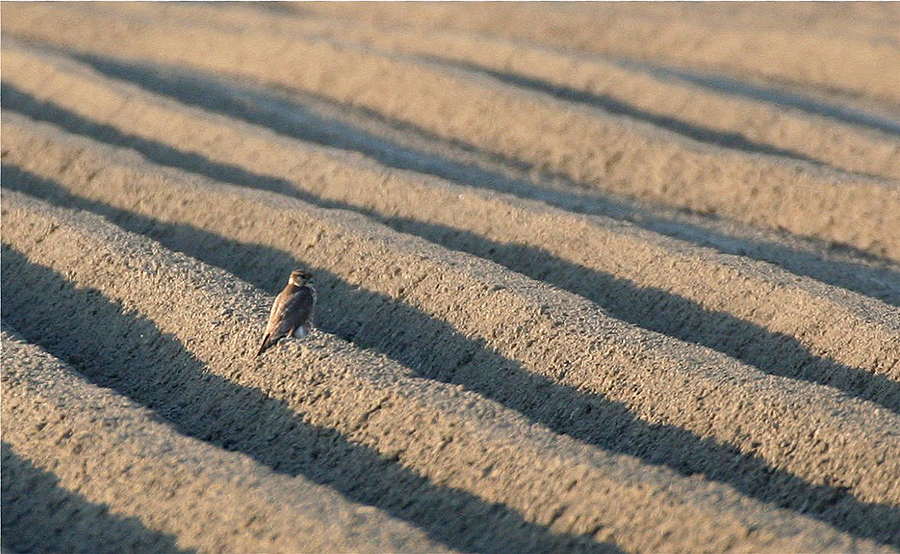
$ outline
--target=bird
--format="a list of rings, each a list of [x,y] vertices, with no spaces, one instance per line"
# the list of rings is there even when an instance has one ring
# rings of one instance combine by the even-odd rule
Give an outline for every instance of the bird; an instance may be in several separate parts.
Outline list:
[[[302,269],[296,269],[291,273],[286,286],[277,296],[272,306],[261,345],[256,355],[257,357],[276,343],[285,336],[291,336],[295,338],[303,338],[310,332],[312,325],[313,312],[316,304],[316,291],[310,283],[311,273]]]

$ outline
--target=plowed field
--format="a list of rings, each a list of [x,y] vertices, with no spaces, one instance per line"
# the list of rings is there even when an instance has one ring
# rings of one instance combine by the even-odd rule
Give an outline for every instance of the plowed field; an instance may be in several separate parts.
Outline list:
[[[897,552],[900,547],[900,85],[900,4],[580,4],[3,3],[2,25],[2,547],[8,552],[584,552]],[[311,270],[319,298],[313,334],[255,356],[272,300],[298,266]]]

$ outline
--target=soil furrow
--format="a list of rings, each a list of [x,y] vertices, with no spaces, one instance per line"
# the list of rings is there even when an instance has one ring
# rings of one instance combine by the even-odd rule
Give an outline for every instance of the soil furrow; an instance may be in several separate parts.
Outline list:
[[[795,377],[831,386],[900,411],[900,315],[896,310],[813,283],[796,283],[796,277],[728,256],[716,256],[649,233],[639,232],[605,218],[582,218],[538,204],[516,201],[406,174],[387,174],[385,167],[362,164],[345,156],[259,133],[259,129],[209,117],[134,90],[82,78],[27,56],[29,71],[21,65],[9,83],[31,87],[26,93],[12,84],[5,84],[6,107],[111,144],[135,148],[150,160],[241,185],[272,190],[324,206],[354,209],[401,231],[496,261],[516,271],[553,284],[600,304],[617,318],[726,353],[770,373]],[[741,296],[736,299],[726,283],[740,282]],[[18,51],[7,52],[8,63],[16,64]],[[59,92],[38,98],[42,86]],[[265,173],[249,172],[238,167],[252,167]]]
[[[300,476],[332,488],[354,502],[370,504],[422,528],[435,541],[456,544],[462,549],[501,553],[511,547],[536,552],[555,550],[616,551],[609,547],[526,521],[513,511],[448,485],[433,483],[401,465],[400,456],[418,454],[409,440],[423,440],[417,447],[432,452],[441,436],[464,442],[451,428],[460,422],[444,423],[433,411],[424,413],[404,398],[413,394],[392,386],[399,376],[376,357],[349,353],[346,343],[328,336],[312,342],[299,354],[275,356],[276,361],[262,364],[251,358],[264,318],[265,301],[272,301],[245,285],[182,257],[173,257],[147,241],[135,242],[115,230],[80,220],[87,230],[72,225],[65,214],[40,213],[40,208],[15,206],[4,213],[17,245],[3,250],[4,280],[20,275],[43,284],[38,288],[17,284],[4,287],[4,315],[26,336],[70,362],[99,386],[112,388],[153,410],[186,435],[243,453],[280,474]],[[390,400],[403,415],[402,419],[381,418],[349,440],[324,423],[348,427],[387,390],[391,390]],[[53,309],[71,317],[52,337],[41,336],[47,320],[21,310],[28,305],[39,314]],[[414,426],[427,421],[437,435],[417,436]],[[492,442],[483,437],[487,446],[463,445],[481,455]],[[34,245],[26,234],[51,231]],[[382,377],[373,384],[357,374],[367,372]],[[445,481],[452,481],[453,465],[442,468]],[[460,470],[463,480],[476,471],[463,465]],[[357,443],[378,441],[381,451]],[[547,508],[534,503],[532,518]],[[461,456],[455,462],[474,464],[470,456]],[[128,279],[150,289],[150,294],[129,283]],[[47,248],[68,249],[63,257]],[[55,292],[44,301],[40,295],[47,289]],[[73,282],[58,272],[67,271]],[[30,250],[27,255],[14,247]]]
[[[763,78],[775,89],[789,83],[805,87],[818,86],[824,96],[841,90],[842,96],[862,100],[870,98],[897,106],[900,98],[895,81],[886,67],[900,68],[900,51],[896,39],[897,9],[890,9],[890,17],[880,14],[874,17],[877,23],[869,25],[890,32],[894,42],[850,38],[830,30],[823,35],[798,32],[795,27],[776,30],[771,26],[780,19],[769,10],[756,8],[755,29],[736,24],[727,17],[710,18],[707,6],[684,9],[683,14],[694,15],[690,22],[681,17],[648,18],[648,12],[670,9],[666,6],[614,5],[584,5],[579,8],[531,6],[525,9],[513,9],[509,6],[484,4],[476,7],[445,5],[392,6],[388,5],[337,5],[319,4],[301,8],[302,12],[369,21],[382,27],[415,25],[418,29],[430,31],[449,29],[526,40],[563,49],[630,57],[695,68],[703,72],[718,71],[751,79]],[[831,17],[832,24],[842,29],[860,22],[853,15],[845,13]],[[815,19],[824,19],[819,12]]]
[[[389,168],[412,169],[482,190],[498,191],[556,206],[570,212],[624,219],[638,227],[721,252],[765,261],[785,268],[792,272],[855,291],[900,306],[900,269],[889,263],[846,248],[836,249],[800,241],[783,233],[774,235],[716,220],[656,209],[606,197],[574,193],[531,183],[532,175],[520,175],[510,166],[497,166],[472,153],[440,147],[418,135],[411,141],[411,136],[365,116],[309,96],[300,103],[245,87],[237,87],[196,71],[189,74],[171,70],[161,72],[147,66],[88,56],[80,59],[99,71],[185,103],[243,120],[304,141],[360,152]],[[138,89],[126,87],[124,93],[129,100],[123,103],[121,111],[129,114],[145,95]],[[30,109],[31,117],[51,117],[54,107],[42,102]],[[172,160],[164,161],[156,155],[165,148],[146,148],[141,151],[160,163],[171,165]],[[6,85],[8,98],[18,99],[23,96],[11,85]],[[236,171],[218,173],[215,178],[233,181]],[[205,125],[217,127],[221,124],[204,117]],[[42,62],[31,58],[28,67],[43,66]],[[82,97],[78,112],[91,105]],[[96,87],[101,79],[96,73],[90,73]],[[155,120],[143,118],[145,128]],[[258,175],[253,178],[262,183],[269,182]],[[113,83],[112,88],[121,92],[121,85]],[[52,79],[51,74],[41,72],[44,79]],[[5,60],[16,55],[14,49]],[[70,80],[66,86],[78,86]]]
[[[881,133],[865,132],[853,125],[845,126],[831,119],[804,116],[796,110],[771,104],[758,99],[737,97],[665,76],[662,71],[652,71],[601,59],[512,42],[456,33],[423,31],[405,28],[386,28],[355,22],[301,18],[285,13],[263,12],[250,6],[236,6],[228,10],[201,10],[183,5],[165,6],[148,4],[145,16],[161,20],[189,21],[204,25],[227,25],[266,30],[270,33],[298,34],[356,41],[384,49],[425,56],[432,60],[488,75],[507,83],[551,94],[570,101],[598,107],[608,112],[651,123],[696,140],[745,151],[778,155],[826,164],[836,168],[895,179],[900,175],[900,140],[890,134],[900,135],[900,122]]]
[[[3,546],[0,550],[3,554],[18,552],[40,553],[67,552],[95,552],[99,554],[132,553],[186,553],[195,551],[177,548],[174,536],[147,529],[138,519],[109,513],[108,505],[88,501],[83,496],[60,487],[58,477],[37,467],[17,453],[5,440],[0,445],[2,453],[2,508],[4,516],[2,522]],[[4,336],[4,349],[7,343]]]
[[[204,25],[214,24],[226,30],[247,29],[271,31],[284,28],[289,32],[301,30],[308,34],[333,36],[336,26],[341,29],[340,37],[363,36],[429,35],[433,43],[439,43],[449,36],[458,38],[457,50],[466,51],[474,44],[487,43],[485,50],[491,50],[501,41],[516,47],[514,56],[526,52],[549,52],[575,59],[577,63],[588,60],[615,74],[621,70],[653,78],[659,88],[683,85],[697,88],[697,95],[714,94],[733,101],[750,101],[779,110],[786,109],[799,115],[822,117],[834,124],[848,124],[896,136],[900,133],[900,114],[896,105],[857,95],[849,97],[834,90],[817,90],[808,83],[801,85],[780,80],[767,81],[733,72],[733,68],[705,69],[690,69],[686,66],[652,58],[623,57],[610,53],[604,54],[545,43],[513,35],[466,31],[458,28],[423,26],[409,27],[409,20],[386,22],[367,22],[365,18],[346,17],[334,13],[318,16],[310,12],[299,13],[295,10],[260,10],[257,4],[243,9],[234,4],[230,10],[205,10],[178,5],[141,5],[140,9],[128,9],[129,17],[140,15],[144,20],[159,21],[169,18]],[[705,124],[721,118],[723,114],[709,113]],[[893,45],[900,46],[893,28],[888,26]],[[747,127],[743,132],[755,127],[759,122],[745,121]],[[456,55],[444,49],[440,54],[447,57]],[[623,78],[621,84],[626,87],[632,78]],[[692,98],[690,102],[700,104],[704,98]],[[567,73],[570,67],[559,67],[559,73]],[[666,104],[666,98],[658,98],[658,104]],[[597,82],[606,81],[607,72]],[[846,28],[847,20],[843,19],[840,24]]]
[[[27,132],[4,130],[7,159],[36,174],[38,179],[27,178],[24,188],[86,207],[214,265],[218,265],[273,293],[298,259],[323,274],[321,326],[360,345],[384,352],[432,379],[462,384],[564,434],[688,473],[703,472],[752,496],[806,511],[842,529],[877,527],[876,535],[887,541],[895,531],[896,508],[871,502],[896,503],[889,435],[897,416],[814,386],[766,375],[718,354],[618,323],[580,299],[500,270],[495,266],[394,233],[348,213],[314,209],[286,197],[210,183],[151,166],[133,157],[36,125]],[[21,160],[18,151],[42,154]],[[738,421],[754,421],[749,429]],[[46,186],[45,179],[62,179]]]
[[[852,540],[806,518],[759,507],[724,487],[697,479],[684,479],[625,456],[610,455],[552,434],[469,392],[411,376],[405,369],[381,357],[353,349],[338,339],[319,332],[308,341],[280,346],[263,363],[249,362],[264,312],[263,295],[223,273],[116,230],[92,217],[53,210],[14,193],[4,196],[5,240],[14,244],[4,252],[4,316],[73,363],[92,380],[115,389],[153,409],[182,432],[243,452],[281,473],[300,474],[335,487],[346,496],[376,498],[390,512],[420,520],[420,511],[444,507],[475,550],[578,548],[616,550],[610,543],[589,545],[563,533],[566,529],[616,541],[632,550],[684,549],[743,550],[878,548],[867,541]],[[553,534],[516,519],[516,514],[495,503],[478,508],[489,529],[468,518],[474,500],[456,487],[472,488],[505,503],[529,503],[528,517],[552,523]],[[446,486],[430,485],[403,466],[421,467]],[[48,309],[73,316],[64,323],[41,316]],[[332,426],[349,435],[353,443],[327,428]],[[16,309],[23,304],[34,307],[30,313]],[[440,512],[431,512],[430,518],[445,519]],[[167,367],[151,358],[168,360]]]
[[[592,110],[580,108],[545,95],[529,93],[460,72],[454,73],[423,64],[322,41],[282,38],[250,31],[234,33],[191,26],[142,27],[141,33],[134,34],[136,22],[74,12],[63,18],[34,9],[4,19],[4,29],[17,35],[41,39],[89,53],[110,53],[127,58],[186,64],[202,69],[244,75],[273,84],[310,91],[350,105],[361,106],[439,136],[514,159],[535,168],[553,171],[591,188],[704,213],[712,213],[756,225],[847,244],[896,260],[900,259],[900,245],[893,230],[900,225],[900,188],[893,183],[822,170],[803,163],[788,163],[771,156],[751,155],[705,146]],[[171,46],[174,36],[207,45],[203,55]],[[722,187],[723,182],[744,182],[742,187]],[[265,63],[276,56],[283,61],[275,66]],[[218,52],[207,57],[206,50]]]
[[[3,518],[4,544],[22,552],[182,552],[195,549],[204,552],[292,552],[316,550],[389,551],[443,551],[442,546],[425,538],[424,534],[373,509],[348,502],[333,491],[302,478],[278,475],[245,457],[181,435],[152,412],[110,390],[85,381],[68,366],[34,345],[26,344],[5,329],[3,333]],[[73,313],[64,330],[52,340],[41,336],[32,315],[18,313],[3,319],[23,321],[39,340],[53,343],[52,348],[73,358],[88,353],[77,347],[91,340],[90,325],[97,332],[109,331],[122,347],[130,346],[128,355],[159,356],[159,351],[180,348],[171,338],[145,335],[143,347],[112,327],[140,316],[123,314],[103,322]],[[21,311],[67,308],[58,292],[73,289],[59,278],[60,289],[47,293],[46,303],[18,304],[17,293],[4,290],[4,303],[11,301]],[[40,271],[8,275],[7,264],[25,270],[28,264],[4,248],[4,288],[19,290],[22,277],[40,277]],[[113,365],[93,370],[108,375],[102,380],[106,385],[127,381],[128,366]],[[43,279],[23,285],[40,290],[55,283]],[[111,361],[104,356],[94,361],[82,359],[82,366]],[[46,324],[47,331],[60,332],[59,323]],[[91,290],[79,291],[88,298]],[[137,332],[136,320],[130,329]]]

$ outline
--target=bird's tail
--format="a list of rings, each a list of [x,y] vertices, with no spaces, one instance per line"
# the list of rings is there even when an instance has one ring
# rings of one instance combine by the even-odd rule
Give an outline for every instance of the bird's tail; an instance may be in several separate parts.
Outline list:
[[[270,342],[269,341],[270,335],[266,334],[264,337],[260,347],[256,355],[256,357],[260,356],[263,352],[271,346]]]

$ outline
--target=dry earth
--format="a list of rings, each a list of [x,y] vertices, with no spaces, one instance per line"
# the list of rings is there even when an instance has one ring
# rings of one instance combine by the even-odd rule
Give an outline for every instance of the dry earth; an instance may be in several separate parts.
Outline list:
[[[236,4],[2,3],[2,552],[297,552],[302,551],[665,552],[897,552],[900,547],[900,82],[900,4]],[[272,299],[295,267],[311,268],[319,295],[315,334],[253,358]]]

